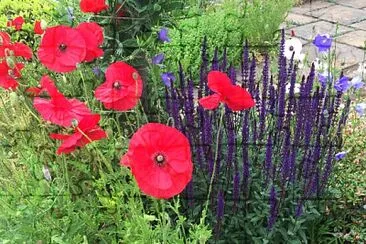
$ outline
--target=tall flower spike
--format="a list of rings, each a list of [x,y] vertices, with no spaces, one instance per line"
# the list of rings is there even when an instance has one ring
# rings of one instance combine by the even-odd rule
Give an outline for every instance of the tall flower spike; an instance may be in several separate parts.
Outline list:
[[[215,225],[216,235],[218,236],[220,232],[220,226],[221,226],[224,214],[224,211],[225,203],[223,191],[220,190],[217,197],[217,202],[216,219],[216,227]]]
[[[267,109],[266,110],[267,105],[268,93],[269,73],[269,56],[267,55],[266,54],[265,58],[263,70],[262,81],[262,96],[260,104],[260,115],[259,121],[260,125],[259,132],[259,140],[262,140],[264,132],[266,121],[265,121]]]
[[[270,231],[272,229],[276,221],[277,217],[277,196],[276,191],[274,186],[272,186],[270,190],[269,199],[270,210],[267,223],[267,227]]]
[[[241,63],[242,69],[242,81],[243,79],[242,87],[246,87],[248,86],[249,72],[249,52],[248,43],[246,39],[244,46],[243,47],[242,64]]]
[[[233,185],[233,196],[234,202],[233,211],[236,212],[236,208],[239,201],[240,195],[240,174],[237,170],[234,174]]]
[[[212,70],[214,71],[218,71],[219,69],[219,61],[218,54],[218,50],[219,49],[215,48],[214,55],[212,62]]]

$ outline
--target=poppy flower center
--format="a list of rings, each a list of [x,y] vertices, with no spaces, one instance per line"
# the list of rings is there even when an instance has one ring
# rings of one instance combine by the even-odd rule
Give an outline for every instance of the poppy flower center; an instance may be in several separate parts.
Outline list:
[[[159,153],[155,156],[155,157],[154,159],[156,164],[159,166],[164,166],[166,162],[165,156],[163,154]]]
[[[67,46],[63,43],[59,45],[59,49],[61,52],[65,52],[67,48]]]
[[[119,81],[117,81],[113,83],[113,88],[117,89],[117,90],[121,89],[122,86]]]
[[[118,90],[128,87],[126,86],[120,83],[122,82],[118,81],[115,81],[113,84],[113,88]]]

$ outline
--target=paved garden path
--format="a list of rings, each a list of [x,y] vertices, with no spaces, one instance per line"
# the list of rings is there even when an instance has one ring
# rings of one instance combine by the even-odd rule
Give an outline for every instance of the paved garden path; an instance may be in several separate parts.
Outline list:
[[[304,45],[304,52],[309,54],[309,59],[315,58],[316,53],[311,42],[314,36],[319,33],[327,33],[335,37],[336,43],[336,54],[338,66],[343,69],[346,73],[350,74],[358,68],[358,63],[362,62],[365,58],[365,51],[361,48],[364,48],[366,44],[366,0],[334,0],[330,1],[318,0],[313,0],[313,2],[293,8],[288,15],[286,23],[288,34],[293,30],[296,36],[302,40]]]

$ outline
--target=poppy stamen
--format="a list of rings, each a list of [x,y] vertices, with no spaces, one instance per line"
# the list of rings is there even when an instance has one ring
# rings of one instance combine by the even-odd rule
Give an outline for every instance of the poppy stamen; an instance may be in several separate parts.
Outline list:
[[[59,50],[62,52],[66,51],[67,47],[67,46],[63,43],[59,45]]]
[[[164,165],[166,160],[165,159],[164,155],[163,155],[160,153],[156,155],[155,158],[155,162],[156,162],[158,166],[162,166]]]
[[[121,89],[121,85],[119,81],[115,81],[113,84],[113,88],[117,89],[117,90]]]

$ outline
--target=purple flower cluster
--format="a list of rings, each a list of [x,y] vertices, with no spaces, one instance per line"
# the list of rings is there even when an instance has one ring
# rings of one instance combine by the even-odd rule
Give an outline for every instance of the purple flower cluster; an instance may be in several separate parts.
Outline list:
[[[225,192],[226,205],[231,206],[224,215],[235,214],[246,211],[252,195],[269,195],[270,212],[267,221],[268,229],[273,228],[284,207],[285,197],[295,190],[300,203],[296,206],[287,207],[287,212],[290,208],[293,215],[300,216],[305,210],[303,208],[306,198],[324,193],[335,161],[344,156],[335,153],[340,150],[339,137],[348,116],[350,102],[347,102],[341,111],[340,107],[344,92],[352,86],[348,78],[343,76],[331,87],[332,79],[325,78],[323,87],[316,84],[316,72],[313,64],[308,75],[298,79],[297,64],[291,60],[287,61],[284,55],[284,32],[282,32],[281,44],[278,62],[278,71],[276,75],[270,73],[270,60],[268,55],[264,56],[263,70],[259,73],[257,69],[257,61],[254,56],[250,56],[248,43],[244,44],[240,70],[235,68],[228,62],[226,50],[221,56],[217,48],[209,60],[207,50],[207,40],[205,39],[202,46],[202,62],[199,75],[199,81],[195,81],[194,76],[184,77],[183,70],[180,66],[179,79],[180,86],[172,86],[166,90],[169,103],[168,112],[174,121],[174,125],[188,137],[192,147],[194,161],[197,163],[195,173],[197,187],[194,194],[206,195],[207,193],[197,182],[204,182],[208,185],[213,170],[216,152],[218,157],[212,194],[216,199],[211,199],[212,209],[217,209],[216,219],[221,221],[223,214],[223,192]],[[194,102],[211,92],[207,86],[207,76],[211,69],[227,73],[234,84],[242,80],[241,86],[247,89],[256,100],[256,108],[235,113],[226,106],[220,135],[217,135],[221,111],[207,111]],[[295,87],[300,87],[299,92],[295,93]]]

